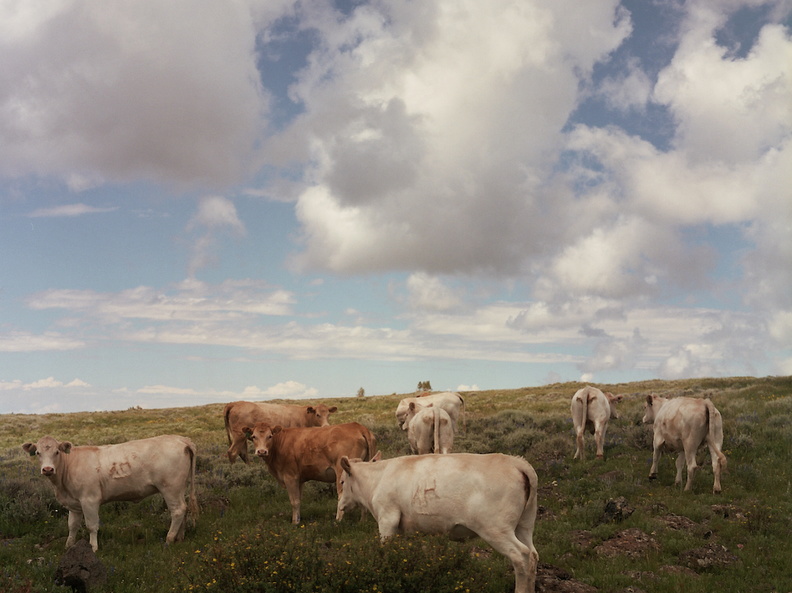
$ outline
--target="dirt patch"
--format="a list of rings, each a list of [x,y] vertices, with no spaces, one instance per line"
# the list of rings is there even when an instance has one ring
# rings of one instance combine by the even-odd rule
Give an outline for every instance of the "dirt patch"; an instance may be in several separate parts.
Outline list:
[[[659,518],[668,528],[680,531],[685,531],[693,529],[697,526],[697,523],[686,517],[673,514],[669,514]]]
[[[557,567],[551,565],[540,563],[537,572],[536,589],[537,593],[595,593],[599,590],[592,586],[573,579],[569,573]]]
[[[621,522],[628,518],[636,510],[628,504],[627,500],[623,497],[616,497],[618,498],[608,500],[605,504],[603,513],[599,520],[599,523],[604,523]]]
[[[631,558],[638,558],[643,557],[652,552],[657,552],[660,548],[658,543],[649,535],[637,528],[629,528],[616,534],[611,538],[599,545],[594,550],[597,554],[606,557],[613,557],[621,555]]]
[[[714,543],[710,543],[703,547],[687,551],[680,554],[679,559],[681,565],[699,572],[714,568],[722,568],[727,567],[737,562],[739,558],[727,550],[727,547]]]

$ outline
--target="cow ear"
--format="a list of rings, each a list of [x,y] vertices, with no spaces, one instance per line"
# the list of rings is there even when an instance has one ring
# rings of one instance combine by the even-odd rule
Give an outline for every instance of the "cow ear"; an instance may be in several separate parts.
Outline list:
[[[26,443],[22,445],[23,450],[29,454],[31,456],[35,456],[37,451],[37,446],[33,443]]]
[[[380,461],[382,457],[381,451],[377,451],[377,453],[372,457],[370,461],[373,462]]]
[[[345,471],[351,475],[351,465],[347,456],[343,456],[340,461],[341,468]]]
[[[277,425],[271,428],[271,432],[273,435],[278,433],[282,431],[283,427],[281,425]]]
[[[328,409],[329,413],[334,413],[338,410],[337,406],[332,406],[332,407]]]
[[[251,439],[253,434],[253,429],[250,427],[244,427],[243,429],[242,427],[242,432],[245,436],[247,439]]]
[[[416,402],[410,402],[409,405],[409,409],[410,411],[414,411],[416,406],[415,403]]]
[[[312,406],[308,406],[306,409],[307,413],[310,414],[316,414],[316,409]]]
[[[69,454],[73,445],[70,441],[66,441],[59,444],[58,449],[64,453]]]
[[[646,396],[646,401],[649,406],[652,406],[653,404],[653,398],[654,396],[650,394]]]

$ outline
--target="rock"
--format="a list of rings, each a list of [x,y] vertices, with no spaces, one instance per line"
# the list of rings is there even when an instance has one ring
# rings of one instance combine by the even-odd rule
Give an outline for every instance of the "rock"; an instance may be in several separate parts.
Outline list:
[[[94,552],[87,540],[80,540],[69,548],[61,558],[55,574],[54,579],[56,585],[71,587],[72,591],[78,593],[87,593],[94,587],[102,585],[106,579],[106,570],[104,565]]]
[[[540,563],[538,567],[537,574],[536,589],[537,593],[597,593],[597,588],[575,580],[564,570],[548,564]]]
[[[618,498],[608,500],[605,504],[603,515],[600,519],[600,523],[621,522],[628,518],[633,513],[635,509],[629,505],[624,497],[616,497]]]

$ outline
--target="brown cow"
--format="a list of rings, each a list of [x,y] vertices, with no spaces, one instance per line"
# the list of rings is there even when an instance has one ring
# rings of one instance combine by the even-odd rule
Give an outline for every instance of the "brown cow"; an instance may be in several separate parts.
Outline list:
[[[329,415],[337,411],[337,406],[329,407],[323,404],[305,406],[264,403],[255,403],[244,401],[238,401],[227,404],[224,409],[224,421],[229,444],[227,455],[232,465],[238,455],[247,464],[248,456],[247,436],[241,429],[263,423],[271,426],[292,427],[317,427],[329,425]]]
[[[315,428],[285,428],[260,424],[244,429],[254,444],[256,454],[264,460],[270,472],[282,486],[287,489],[292,508],[292,523],[299,524],[302,485],[307,481],[335,482],[338,495],[342,492],[340,459],[345,456],[369,460],[376,454],[376,438],[366,427],[356,422],[342,424]]]
[[[645,403],[644,423],[653,423],[653,461],[650,471],[649,479],[656,479],[658,463],[663,449],[679,452],[676,463],[677,470],[675,484],[681,485],[683,468],[687,464],[687,480],[684,490],[691,490],[693,477],[697,468],[696,457],[697,451],[705,442],[709,448],[714,476],[713,494],[721,493],[721,471],[726,468],[727,460],[722,452],[723,434],[723,427],[721,414],[709,399],[682,397],[668,399],[653,395],[647,395]]]
[[[25,443],[22,447],[28,454],[39,456],[42,475],[48,478],[54,489],[57,501],[69,510],[67,548],[75,543],[77,533],[84,516],[92,550],[98,550],[99,507],[102,503],[114,501],[139,501],[158,492],[162,495],[171,515],[171,524],[165,542],[181,541],[184,537],[187,510],[195,517],[198,511],[194,485],[196,461],[196,447],[189,438],[173,435],[164,435],[156,437],[103,446],[73,446],[71,442],[60,442],[49,436],[42,437],[37,443]],[[189,508],[184,498],[189,486]]]

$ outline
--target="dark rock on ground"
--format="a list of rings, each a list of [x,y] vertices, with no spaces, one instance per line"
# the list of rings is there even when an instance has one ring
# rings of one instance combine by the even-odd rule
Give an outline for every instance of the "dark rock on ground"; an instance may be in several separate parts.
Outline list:
[[[60,560],[59,565],[55,573],[54,580],[56,585],[68,586],[76,593],[87,593],[93,588],[102,585],[106,579],[106,570],[104,565],[94,552],[87,540],[79,540],[63,554]]]

